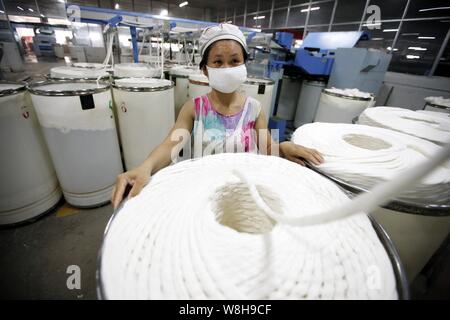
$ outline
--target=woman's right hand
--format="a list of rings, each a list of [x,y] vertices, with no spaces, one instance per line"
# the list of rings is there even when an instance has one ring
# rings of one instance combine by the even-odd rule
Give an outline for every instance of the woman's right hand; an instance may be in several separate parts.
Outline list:
[[[127,190],[127,187],[131,187],[128,197],[129,199],[139,194],[143,188],[147,185],[150,179],[151,174],[151,170],[147,168],[143,167],[138,167],[136,168],[118,175],[115,185],[113,189],[111,202],[115,210],[124,198],[125,191]]]

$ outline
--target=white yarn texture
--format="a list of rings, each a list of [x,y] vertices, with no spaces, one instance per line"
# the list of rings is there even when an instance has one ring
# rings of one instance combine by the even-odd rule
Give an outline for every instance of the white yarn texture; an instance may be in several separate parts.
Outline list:
[[[427,160],[439,151],[441,147],[428,141],[394,131],[386,129],[361,125],[322,123],[314,123],[304,125],[296,130],[292,137],[292,141],[297,144],[316,149],[324,156],[325,162],[317,167],[328,174],[365,189],[370,189],[375,185],[384,181],[391,180],[393,176]],[[443,166],[439,167],[419,183],[404,192],[398,199],[423,204],[450,204],[450,162]]]
[[[446,119],[442,117],[437,117],[421,112],[417,112],[407,109],[383,106],[383,107],[368,108],[359,116],[358,123],[361,124],[386,128],[401,132],[428,140],[441,145],[448,143],[450,143],[450,119]]]
[[[425,101],[431,104],[442,106],[449,108],[450,108],[450,98],[445,98],[441,96],[438,97],[432,96],[425,98]]]
[[[272,210],[289,217],[298,217],[317,214],[348,201],[348,197],[335,185],[325,178],[292,162],[276,157],[241,153],[237,154],[221,154],[181,162],[166,168],[155,174],[139,196],[128,201],[111,222],[103,244],[100,281],[107,299],[397,299],[395,279],[391,263],[366,214],[360,213],[334,222],[308,227],[297,227],[276,223],[254,204],[247,186],[234,172],[239,170],[251,183],[256,185],[260,195]]]
[[[346,89],[342,89],[336,88],[332,87],[334,88],[328,88],[324,90],[327,92],[329,92],[346,96],[355,97],[366,98],[370,98],[371,96],[371,94],[366,92],[360,91],[360,90],[356,88],[350,89],[351,88]]]

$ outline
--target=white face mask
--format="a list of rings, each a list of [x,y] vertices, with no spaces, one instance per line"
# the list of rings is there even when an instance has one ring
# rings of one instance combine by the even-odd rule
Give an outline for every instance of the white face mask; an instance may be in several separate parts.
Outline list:
[[[236,67],[222,68],[212,68],[207,66],[209,82],[209,85],[213,88],[223,93],[231,93],[237,90],[242,83],[246,80],[247,76],[247,72],[245,64]]]

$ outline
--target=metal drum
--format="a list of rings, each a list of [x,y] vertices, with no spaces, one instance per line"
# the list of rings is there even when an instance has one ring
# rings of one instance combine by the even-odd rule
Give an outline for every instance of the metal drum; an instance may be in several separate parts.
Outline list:
[[[0,147],[1,151],[0,174],[1,183],[0,188],[0,225],[18,223],[38,216],[46,212],[55,206],[61,197],[61,193],[56,176],[47,148],[43,139],[42,134],[31,100],[24,83],[0,82]]]
[[[198,96],[204,95],[208,93],[212,90],[210,86],[209,85],[209,81],[207,77],[203,74],[192,74],[188,77],[189,81],[189,85],[188,90],[189,98],[192,99]]]
[[[274,83],[275,83],[272,79],[266,78],[248,77],[246,81],[242,84],[241,89],[246,95],[254,98],[259,101],[268,121],[272,114],[273,109],[272,106],[272,99],[274,88]]]
[[[324,89],[321,94],[316,114],[314,118],[314,122],[343,123],[352,123],[352,119],[360,115],[369,105],[372,101],[372,97],[355,96],[347,95],[344,93],[333,92],[332,89]]]
[[[114,77],[124,78],[135,77],[149,77],[147,78],[157,77],[161,76],[161,69],[154,68],[147,64],[143,63],[122,63],[114,65]]]
[[[109,74],[104,66],[100,64],[76,63],[71,66],[65,66],[55,67],[51,68],[49,78],[55,80],[81,79],[89,79],[94,80],[99,78],[104,79],[108,79],[110,75]]]
[[[431,111],[446,113],[449,113],[450,115],[450,107],[448,104],[444,104],[444,100],[450,101],[450,99],[441,99],[441,101],[440,102],[436,101],[431,102],[426,100],[426,104],[425,102],[424,110]]]
[[[155,147],[160,144],[169,133],[174,124],[174,94],[173,83],[168,80],[164,80],[148,78],[126,78],[122,79],[116,79],[113,85],[113,94],[118,110],[119,130],[124,154],[126,170],[129,170],[138,166],[144,161]]]
[[[294,125],[297,128],[304,124],[308,123],[312,123],[314,119],[322,91],[325,87],[326,83],[322,81],[303,81],[302,88],[299,97],[295,116]]]
[[[405,269],[407,279],[411,283],[420,272],[445,239],[449,233],[450,227],[450,205],[427,204],[413,203],[397,200],[395,200],[371,213],[374,218],[387,232],[398,250],[399,256]],[[333,181],[344,189],[352,197],[367,190],[325,173],[319,169],[308,164],[309,168],[323,175]]]
[[[117,175],[123,172],[116,129],[112,107],[112,97],[109,83],[83,80],[71,81],[45,81],[32,84],[28,86],[47,145],[49,149],[64,196],[68,203],[77,207],[93,207],[109,202],[111,194]]]
[[[181,108],[188,99],[189,101],[189,91],[188,89],[189,85],[189,81],[188,77],[192,74],[200,74],[198,67],[192,67],[176,66],[171,68],[169,72],[170,78],[174,84],[174,91],[175,113],[175,117],[178,117],[179,112]]]
[[[297,103],[301,89],[302,85],[302,80],[298,78],[283,76],[282,81],[279,99],[276,116],[282,119],[289,121],[293,121],[295,117],[296,107],[297,109]]]

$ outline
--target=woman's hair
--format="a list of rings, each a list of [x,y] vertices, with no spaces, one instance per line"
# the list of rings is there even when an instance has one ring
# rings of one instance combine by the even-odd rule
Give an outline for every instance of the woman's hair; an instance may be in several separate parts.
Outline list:
[[[216,42],[206,48],[199,65],[199,68],[202,70],[205,65],[206,67],[208,59],[210,51],[213,46]],[[236,43],[238,43],[242,50],[244,59],[244,63],[246,63],[248,58],[248,54],[247,53],[241,44],[236,41]],[[217,40],[220,41],[222,40]],[[234,41],[233,39],[232,41]]]

